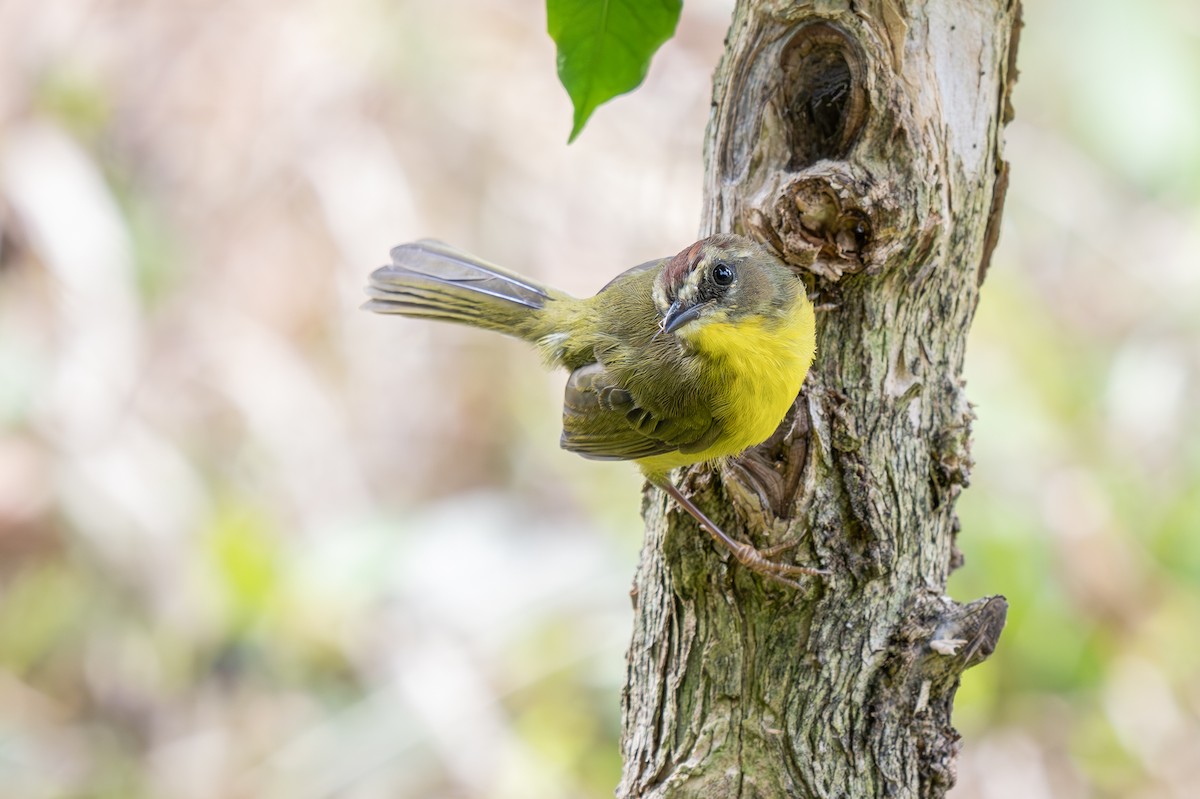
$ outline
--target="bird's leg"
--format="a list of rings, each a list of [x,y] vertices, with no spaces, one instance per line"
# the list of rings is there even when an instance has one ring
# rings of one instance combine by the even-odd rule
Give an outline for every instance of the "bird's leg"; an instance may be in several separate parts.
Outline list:
[[[831,575],[829,571],[779,562],[771,559],[781,548],[777,547],[770,548],[768,555],[749,544],[734,539],[713,522],[687,497],[675,486],[669,480],[665,479],[652,481],[669,494],[679,506],[689,513],[714,539],[729,549],[737,560],[752,571],[770,580],[792,587],[802,587],[794,578],[803,575],[813,575],[826,576]]]

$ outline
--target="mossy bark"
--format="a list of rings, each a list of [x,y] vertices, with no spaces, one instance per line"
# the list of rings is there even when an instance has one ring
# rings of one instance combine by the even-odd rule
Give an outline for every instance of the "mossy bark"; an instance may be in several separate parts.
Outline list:
[[[680,483],[716,521],[762,548],[793,541],[795,562],[831,569],[832,579],[812,578],[800,592],[769,583],[735,564],[655,489],[646,494],[647,535],[635,587],[635,631],[628,655],[622,746],[625,765],[618,797],[936,797],[953,785],[958,736],[949,719],[960,674],[990,655],[1003,626],[1006,606],[1001,596],[960,604],[944,596],[948,574],[957,565],[955,499],[968,480],[971,410],[960,379],[966,338],[996,236],[1007,180],[1001,151],[1019,27],[1019,0],[883,0],[797,3],[739,0],[716,79],[706,152],[704,233],[738,231],[768,242],[804,276],[819,307],[817,360],[792,412],[773,439],[732,463],[689,470]]]

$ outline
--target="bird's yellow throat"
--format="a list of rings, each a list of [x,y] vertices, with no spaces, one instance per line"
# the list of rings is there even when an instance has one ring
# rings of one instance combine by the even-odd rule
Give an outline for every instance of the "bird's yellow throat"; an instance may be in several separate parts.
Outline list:
[[[798,300],[777,316],[769,317],[757,315],[729,321],[720,313],[683,331],[684,337],[722,375],[716,386],[714,415],[724,424],[724,433],[705,451],[681,457],[675,453],[639,460],[639,466],[649,475],[664,474],[674,468],[701,460],[711,460],[736,454],[769,438],[796,398],[815,354],[815,317],[811,303]]]

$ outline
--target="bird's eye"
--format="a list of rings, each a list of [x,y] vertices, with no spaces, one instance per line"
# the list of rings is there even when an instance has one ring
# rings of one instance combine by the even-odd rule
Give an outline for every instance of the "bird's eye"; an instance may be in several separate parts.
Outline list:
[[[712,269],[712,277],[714,282],[719,286],[729,286],[734,282],[735,274],[734,268],[729,264],[722,262],[717,262]]]

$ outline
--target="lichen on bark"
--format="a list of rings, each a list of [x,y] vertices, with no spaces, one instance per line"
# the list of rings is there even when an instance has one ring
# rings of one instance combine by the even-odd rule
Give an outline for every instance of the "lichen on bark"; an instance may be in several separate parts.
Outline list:
[[[720,523],[761,547],[794,541],[796,562],[831,569],[833,578],[810,580],[800,592],[766,583],[728,559],[657,491],[648,490],[645,509],[647,532],[635,589],[635,624],[624,696],[622,797],[942,796],[953,782],[958,737],[949,719],[961,672],[990,655],[1002,630],[1006,606],[1001,596],[960,604],[944,596],[947,576],[957,564],[955,500],[969,479],[971,409],[960,380],[966,337],[998,228],[1007,174],[1001,150],[1020,14],[1017,0],[873,0],[869,2],[738,0],[715,87],[707,141],[703,233],[734,231],[758,237],[800,272],[819,305],[818,356],[795,407],[773,438],[732,463],[693,468],[681,476],[682,485]]]

